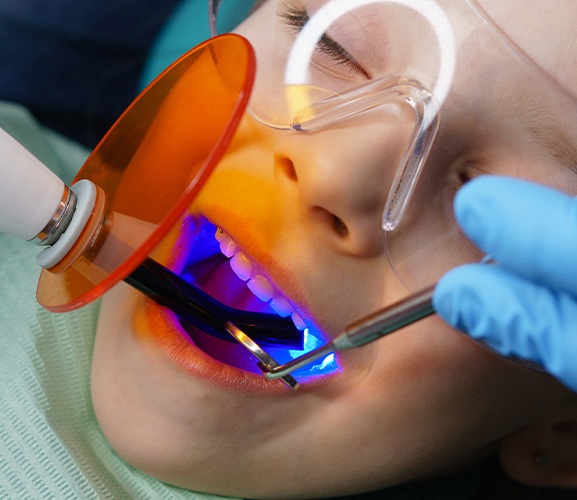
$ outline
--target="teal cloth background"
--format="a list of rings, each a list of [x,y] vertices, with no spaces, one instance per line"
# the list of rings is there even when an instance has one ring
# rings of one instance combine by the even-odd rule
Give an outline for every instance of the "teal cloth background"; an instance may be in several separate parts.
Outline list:
[[[143,88],[157,75],[181,55],[196,45],[210,37],[209,25],[208,0],[183,0],[164,26],[152,47],[141,77],[141,88]],[[248,14],[255,0],[223,0],[219,12],[219,19],[218,26],[221,33],[233,30]]]

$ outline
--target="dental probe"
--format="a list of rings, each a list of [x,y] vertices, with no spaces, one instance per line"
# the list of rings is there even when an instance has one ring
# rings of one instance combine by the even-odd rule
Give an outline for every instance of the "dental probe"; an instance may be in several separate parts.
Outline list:
[[[266,378],[271,380],[285,377],[289,374],[330,353],[363,346],[433,314],[432,298],[435,285],[433,285],[353,323],[348,326],[345,331],[330,342],[299,357],[282,365],[273,366],[262,361],[258,363]]]

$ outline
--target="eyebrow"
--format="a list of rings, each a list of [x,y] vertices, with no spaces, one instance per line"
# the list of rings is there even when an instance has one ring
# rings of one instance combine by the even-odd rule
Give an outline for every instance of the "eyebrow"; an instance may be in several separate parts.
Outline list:
[[[536,96],[534,92],[526,84],[515,88],[512,94],[505,98],[505,105],[508,110],[522,118],[522,127],[534,140],[541,150],[564,166],[577,173],[577,146],[570,138],[561,122],[551,112],[541,99]]]

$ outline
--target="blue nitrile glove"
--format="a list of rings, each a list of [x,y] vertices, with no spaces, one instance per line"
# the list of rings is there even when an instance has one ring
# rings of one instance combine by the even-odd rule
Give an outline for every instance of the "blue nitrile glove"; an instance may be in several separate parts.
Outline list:
[[[535,362],[577,392],[577,199],[548,188],[516,179],[500,177],[481,177],[465,185],[459,192],[455,201],[455,211],[459,224],[475,244],[494,259],[498,264],[470,264],[452,270],[441,279],[435,290],[433,302],[438,315],[454,327],[485,343],[501,354]]]

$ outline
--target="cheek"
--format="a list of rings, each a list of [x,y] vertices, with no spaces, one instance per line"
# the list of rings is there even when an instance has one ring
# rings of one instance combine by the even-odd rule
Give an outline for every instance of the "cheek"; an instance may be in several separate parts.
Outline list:
[[[433,317],[415,324],[380,341],[375,368],[378,379],[398,383],[398,389],[393,385],[397,401],[397,410],[404,408],[412,433],[425,443],[442,437],[446,442],[438,445],[441,450],[447,446],[463,451],[480,449],[489,443],[532,421],[546,405],[551,404],[562,393],[562,388],[548,377],[521,367],[496,355],[467,337],[444,324],[439,318]]]
[[[188,456],[191,470],[200,465],[194,460],[209,457],[212,449],[208,440],[194,438],[203,435],[216,435],[218,428],[222,434],[234,420],[234,414],[226,400],[208,383],[191,377],[169,360],[156,343],[150,341],[145,325],[140,325],[135,313],[141,306],[141,298],[126,286],[109,291],[102,303],[93,357],[91,385],[94,411],[103,432],[115,451],[134,466],[154,476],[167,475],[166,468],[178,469],[176,462],[191,441],[195,442],[195,451]]]
[[[433,473],[451,466],[524,424],[545,402],[552,386],[543,384],[541,378],[498,359],[463,336],[443,326],[438,319],[425,320],[377,342],[371,348],[349,351],[342,356],[357,356],[362,370],[350,370],[322,389],[285,394],[279,397],[243,397],[179,374],[178,370],[165,364],[155,348],[134,335],[135,326],[129,313],[135,306],[133,298],[114,289],[106,297],[102,307],[94,356],[93,385],[94,408],[105,434],[117,452],[135,466],[161,479],[197,490],[201,488],[230,495],[255,495],[253,485],[266,486],[268,496],[278,496],[294,489],[295,495],[308,496],[313,484],[324,496],[342,494],[343,480],[356,491],[369,485],[378,488]]]

